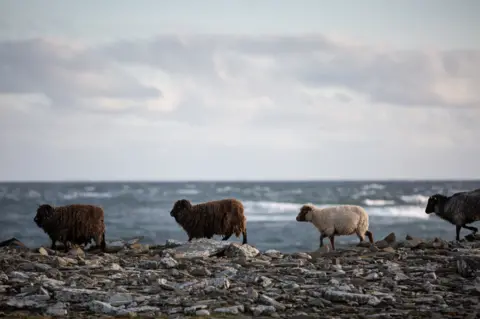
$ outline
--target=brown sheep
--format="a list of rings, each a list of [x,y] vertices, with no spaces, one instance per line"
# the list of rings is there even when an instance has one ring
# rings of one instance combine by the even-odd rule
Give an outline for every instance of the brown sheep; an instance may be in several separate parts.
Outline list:
[[[83,243],[87,244],[93,237],[98,248],[99,245],[103,252],[106,248],[105,235],[104,212],[102,208],[97,206],[81,204],[77,204],[55,207],[47,204],[43,204],[38,207],[34,222],[48,234],[52,242],[51,248],[56,249],[55,241],[62,241],[67,252],[71,243],[79,244]]]
[[[228,240],[233,233],[238,238],[242,233],[243,237],[242,244],[246,244],[247,240],[246,219],[244,215],[244,206],[239,200],[233,199],[225,199],[213,201],[192,205],[190,201],[183,199],[175,202],[170,214],[176,221],[187,233],[189,242],[194,238],[201,238],[205,237],[210,239],[215,235],[224,235],[223,241]]]

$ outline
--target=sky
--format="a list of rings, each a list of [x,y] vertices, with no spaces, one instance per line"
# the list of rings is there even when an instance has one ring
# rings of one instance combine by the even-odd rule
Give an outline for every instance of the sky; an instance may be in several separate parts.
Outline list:
[[[278,0],[130,1],[124,0],[26,2],[6,0],[0,2],[0,181],[133,180],[295,180],[480,179],[480,124],[480,21],[476,15],[480,10],[480,1],[341,0],[289,1]]]

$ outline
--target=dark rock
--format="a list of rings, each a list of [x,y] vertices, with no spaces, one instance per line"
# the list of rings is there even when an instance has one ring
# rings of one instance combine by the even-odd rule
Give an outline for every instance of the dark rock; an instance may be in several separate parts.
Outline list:
[[[396,237],[395,233],[392,232],[383,239],[385,241],[389,244],[391,245],[392,244],[395,242],[396,242]]]
[[[26,246],[21,242],[17,239],[15,238],[13,238],[0,242],[0,247],[4,247],[8,246],[13,247],[21,247],[26,248]]]

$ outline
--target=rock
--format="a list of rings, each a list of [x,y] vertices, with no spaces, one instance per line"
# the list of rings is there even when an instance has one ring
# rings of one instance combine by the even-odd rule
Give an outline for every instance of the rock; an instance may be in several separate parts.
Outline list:
[[[66,316],[68,313],[65,303],[61,302],[58,302],[48,307],[45,312],[46,312],[46,314],[51,316],[56,317]]]
[[[165,257],[160,260],[160,264],[166,268],[173,268],[177,266],[178,264],[178,262],[174,259],[170,257]]]
[[[341,291],[337,291],[329,289],[324,292],[323,297],[328,300],[333,301],[352,301],[356,302],[360,304],[366,304],[374,306],[380,303],[380,301],[377,297],[369,295],[364,294],[352,293]]]
[[[26,246],[21,242],[17,239],[13,237],[13,238],[6,240],[2,242],[0,242],[0,247],[8,247],[6,246],[15,247],[21,247],[26,248]]]
[[[116,307],[120,306],[125,305],[131,304],[133,302],[133,298],[131,294],[125,293],[116,293],[109,298],[108,303],[113,306]]]
[[[44,256],[48,256],[49,254],[45,248],[41,247],[38,249],[38,250],[40,254]]]
[[[381,249],[389,247],[389,243],[387,241],[383,240],[377,242],[374,244],[378,247],[377,248]]]
[[[194,314],[199,310],[201,310],[207,308],[207,306],[205,305],[195,305],[193,306],[184,308],[183,312],[185,313],[183,314],[190,315]]]
[[[477,270],[480,269],[480,260],[476,260],[463,257],[460,257],[457,261],[456,266],[457,264],[457,271],[462,277],[467,278],[475,278]]]
[[[93,299],[100,301],[105,301],[107,297],[107,292],[99,290],[86,289],[80,288],[81,289],[73,288],[62,288],[62,289],[55,291],[55,296],[57,301],[72,302],[87,302]]]
[[[218,308],[214,309],[214,313],[220,313],[233,314],[237,314],[241,311],[242,312],[244,311],[243,306],[230,306],[232,307],[228,307]]]
[[[447,249],[448,247],[448,243],[438,238],[435,238],[431,243],[431,245],[430,246],[437,249]]]
[[[196,276],[210,277],[212,275],[211,271],[204,267],[193,267],[189,272],[191,275]]]
[[[251,309],[253,313],[254,316],[266,315],[270,315],[276,312],[276,308],[273,306],[258,305],[258,306],[251,307]]]
[[[259,295],[257,291],[252,287],[249,287],[247,290],[247,294],[248,298],[255,300],[257,300]]]
[[[243,257],[248,258],[252,258],[258,255],[259,254],[259,250],[247,244],[242,245],[237,243],[231,243],[230,245],[225,248],[224,252],[223,252],[226,257],[233,258]]]
[[[384,238],[383,240],[390,245],[396,242],[396,237],[395,233],[391,232],[393,233],[391,233]]]
[[[259,296],[259,300],[274,307],[276,308],[274,309],[284,310],[285,308],[285,306],[272,298],[263,294],[260,294]]]
[[[405,242],[405,247],[408,248],[416,248],[423,244],[423,240],[418,238],[411,238]]]
[[[390,247],[386,247],[382,249],[383,252],[394,253],[395,253],[395,249],[389,246]]]
[[[90,302],[89,307],[90,310],[95,313],[103,314],[112,315],[116,314],[117,310],[111,305],[105,302],[100,301],[96,300],[94,300]]]
[[[224,250],[231,243],[224,241],[217,241],[210,239],[203,238],[201,239],[195,239],[182,245],[171,248],[166,251],[176,259],[182,259],[203,258],[212,256]]]
[[[200,309],[202,310],[197,310],[195,314],[197,316],[210,316],[210,312],[206,309]]]
[[[309,254],[301,252],[297,252],[290,255],[294,258],[305,259],[309,260],[313,258],[309,255]]]
[[[85,253],[82,249],[78,247],[73,247],[75,248],[70,249],[68,253],[69,256],[77,257],[77,256],[81,257],[85,257]]]
[[[165,244],[166,248],[173,248],[181,246],[185,244],[187,242],[183,242],[171,239],[168,239]]]
[[[143,269],[157,269],[159,266],[159,262],[154,260],[143,260],[139,265],[140,268]]]

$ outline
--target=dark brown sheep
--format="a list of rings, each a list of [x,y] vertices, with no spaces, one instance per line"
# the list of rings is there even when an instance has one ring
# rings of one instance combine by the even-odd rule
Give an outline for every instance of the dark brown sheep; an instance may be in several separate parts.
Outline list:
[[[224,235],[223,240],[228,240],[233,233],[238,238],[242,233],[243,237],[242,244],[246,244],[247,240],[246,219],[244,215],[244,206],[238,199],[225,199],[213,201],[192,205],[190,201],[183,199],[175,202],[170,214],[176,221],[187,233],[190,241],[194,238],[211,238],[215,235]]]
[[[105,235],[104,212],[102,208],[94,205],[77,204],[55,207],[47,204],[43,204],[38,207],[34,222],[48,234],[52,242],[51,248],[54,249],[56,248],[55,242],[59,241],[63,242],[66,251],[68,251],[70,244],[87,244],[93,238],[98,248],[99,245],[103,252],[106,248]]]

